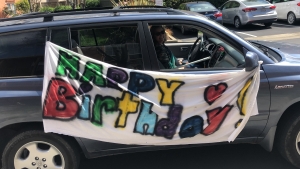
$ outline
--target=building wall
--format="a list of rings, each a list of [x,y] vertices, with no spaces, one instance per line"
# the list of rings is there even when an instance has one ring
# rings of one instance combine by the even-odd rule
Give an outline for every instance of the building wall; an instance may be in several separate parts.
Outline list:
[[[0,18],[4,18],[5,16],[3,14],[3,10],[7,3],[8,4],[14,4],[18,1],[20,0],[0,0]]]
[[[6,4],[5,5],[5,0],[0,0],[0,18],[3,18],[4,17],[2,11]]]

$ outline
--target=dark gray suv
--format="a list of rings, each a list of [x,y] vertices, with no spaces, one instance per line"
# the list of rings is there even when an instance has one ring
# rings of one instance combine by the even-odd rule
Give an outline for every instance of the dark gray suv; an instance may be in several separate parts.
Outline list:
[[[84,154],[87,159],[119,153],[147,151],[188,147],[190,145],[178,146],[155,146],[123,145],[43,132],[41,96],[43,84],[45,41],[50,41],[56,44],[92,58],[122,67],[133,69],[192,74],[205,74],[215,72],[229,72],[251,67],[251,59],[245,56],[249,52],[258,57],[263,62],[260,72],[261,82],[257,98],[259,114],[251,117],[246,126],[234,143],[256,143],[264,147],[268,151],[272,151],[274,141],[282,155],[295,166],[300,167],[300,111],[300,90],[299,81],[300,63],[297,59],[274,48],[257,43],[245,41],[224,27],[197,13],[159,7],[127,9],[79,10],[66,12],[29,14],[17,17],[0,20],[0,130],[1,136],[0,143],[0,149],[2,156],[2,164],[5,169],[22,168],[60,168],[73,169],[78,168],[80,153]],[[177,58],[183,60],[195,61],[210,55],[210,60],[199,62],[186,69],[165,69],[158,61],[149,27],[154,25],[163,25],[166,29],[167,38],[165,44]],[[113,51],[109,45],[126,44],[127,48],[123,55]],[[182,36],[179,29],[172,29],[179,26],[186,26],[198,30]],[[225,48],[226,55],[216,55],[219,46]],[[122,61],[123,56],[128,58],[126,65]],[[116,56],[121,59],[115,61]]]

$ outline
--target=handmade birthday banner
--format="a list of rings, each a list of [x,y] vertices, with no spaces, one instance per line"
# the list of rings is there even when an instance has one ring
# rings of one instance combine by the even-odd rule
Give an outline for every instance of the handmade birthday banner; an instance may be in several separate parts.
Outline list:
[[[258,114],[256,99],[259,86],[259,66],[252,71],[238,70],[227,71],[223,73],[195,74],[166,73],[162,72],[136,70],[117,67],[76,53],[51,43],[46,42],[44,87],[42,97],[43,111],[44,132],[50,132],[114,143],[146,145],[171,145],[207,143],[227,141],[232,142],[244,127],[250,116]]]

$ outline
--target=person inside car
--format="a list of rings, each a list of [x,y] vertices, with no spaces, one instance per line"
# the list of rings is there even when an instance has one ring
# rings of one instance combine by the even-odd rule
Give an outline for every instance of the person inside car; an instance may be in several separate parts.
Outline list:
[[[166,34],[165,30],[163,26],[151,26],[150,30],[152,37],[154,45],[156,52],[157,57],[160,62],[165,69],[171,69],[176,68],[176,66],[180,65],[176,58],[168,47],[164,44],[166,40]]]

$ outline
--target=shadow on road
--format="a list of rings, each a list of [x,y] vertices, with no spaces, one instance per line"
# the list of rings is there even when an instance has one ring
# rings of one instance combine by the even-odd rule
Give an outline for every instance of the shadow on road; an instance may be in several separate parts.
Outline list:
[[[272,29],[272,25],[271,27],[265,27],[264,25],[260,24],[256,24],[246,25],[241,28],[242,29],[237,29],[233,26],[235,25],[225,24],[223,25],[229,29],[236,31],[257,31],[261,30]]]
[[[240,144],[236,145],[230,144],[232,145],[221,145],[205,147],[190,148],[175,150],[168,150],[152,152],[148,152],[128,154],[118,155],[88,160],[83,160],[80,169],[86,169],[84,168],[95,169],[103,168],[114,169],[124,168],[137,169],[296,169],[282,158],[276,151],[268,152],[258,145],[246,144]]]

